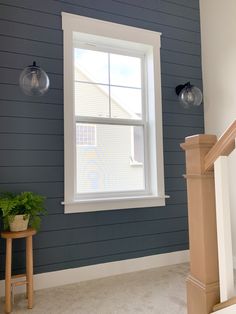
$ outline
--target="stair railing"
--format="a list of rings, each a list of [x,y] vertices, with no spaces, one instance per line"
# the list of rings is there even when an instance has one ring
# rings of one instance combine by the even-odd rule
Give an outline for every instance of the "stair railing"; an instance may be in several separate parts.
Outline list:
[[[233,270],[232,246],[228,180],[228,155],[235,149],[236,127],[236,120],[220,138],[218,142],[215,135],[198,135],[187,137],[181,147],[185,150],[186,158],[186,173],[188,197],[189,239],[190,251],[190,273],[187,279],[187,298],[188,314],[208,314],[225,307],[236,302],[236,298],[233,297],[234,293]]]

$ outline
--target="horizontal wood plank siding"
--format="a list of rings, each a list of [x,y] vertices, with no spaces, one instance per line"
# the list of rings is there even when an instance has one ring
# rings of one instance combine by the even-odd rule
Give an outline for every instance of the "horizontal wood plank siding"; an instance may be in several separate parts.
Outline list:
[[[34,247],[35,273],[38,273],[138,257],[188,249],[187,202],[185,181],[182,176],[185,170],[185,162],[184,155],[179,146],[186,136],[203,132],[204,120],[202,106],[186,110],[179,105],[174,89],[176,85],[190,81],[202,88],[199,7],[199,0],[41,0],[0,0],[0,162],[0,191],[10,191],[17,192],[29,190],[45,195],[48,214],[43,220],[41,232],[35,236]],[[61,15],[62,11],[148,29],[162,33],[161,44],[162,95],[163,99],[163,127],[166,193],[170,196],[165,207],[131,209],[64,215],[62,204],[64,193],[63,93],[63,39],[61,25]],[[20,90],[18,81],[21,70],[27,65],[31,64],[34,59],[50,76],[50,90],[45,96],[37,98],[26,97]],[[24,255],[25,245],[23,241],[18,241],[14,246],[14,273],[24,271],[25,259]],[[0,259],[4,261],[4,241],[0,240],[1,249]],[[4,263],[0,264],[0,278],[4,273]]]

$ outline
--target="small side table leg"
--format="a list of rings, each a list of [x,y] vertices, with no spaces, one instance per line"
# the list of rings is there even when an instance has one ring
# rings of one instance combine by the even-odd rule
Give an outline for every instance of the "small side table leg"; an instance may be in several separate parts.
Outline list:
[[[32,236],[30,236],[26,238],[26,269],[27,287],[28,306],[29,310],[33,308],[33,249],[32,240]]]
[[[6,313],[10,313],[11,311],[11,277],[12,259],[12,239],[7,239],[6,242],[6,261],[5,280],[5,311]]]

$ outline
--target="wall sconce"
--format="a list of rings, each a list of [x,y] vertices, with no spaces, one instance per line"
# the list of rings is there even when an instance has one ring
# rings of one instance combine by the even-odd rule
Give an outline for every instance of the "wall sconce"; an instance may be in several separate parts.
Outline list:
[[[33,96],[40,96],[44,95],[47,91],[49,87],[50,83],[48,76],[44,70],[38,66],[37,66],[35,60],[32,65],[28,66],[22,71],[19,79],[19,83],[22,90],[26,95]]]
[[[190,82],[185,83],[187,84],[182,85],[178,85],[175,89],[176,93],[179,97],[179,100],[183,107],[187,109],[193,106],[197,106],[201,105],[203,98],[201,90],[195,86],[190,84]]]

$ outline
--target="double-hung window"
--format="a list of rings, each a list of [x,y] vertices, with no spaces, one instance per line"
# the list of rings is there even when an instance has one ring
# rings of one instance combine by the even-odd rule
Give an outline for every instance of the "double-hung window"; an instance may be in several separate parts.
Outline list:
[[[65,213],[154,206],[161,206],[165,204],[164,187],[162,134],[161,86],[160,75],[160,33],[74,15],[62,12],[62,20],[64,35],[64,127],[65,149]]]

